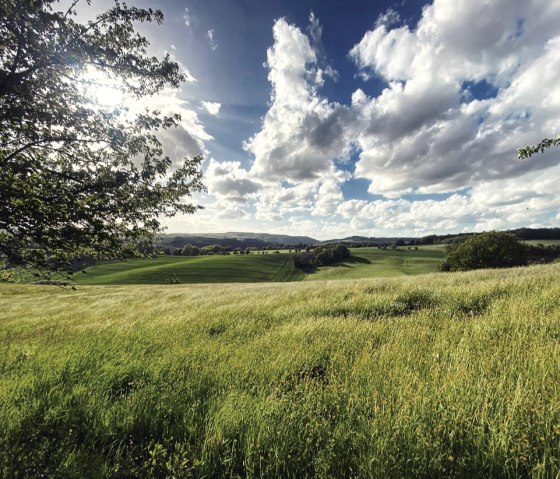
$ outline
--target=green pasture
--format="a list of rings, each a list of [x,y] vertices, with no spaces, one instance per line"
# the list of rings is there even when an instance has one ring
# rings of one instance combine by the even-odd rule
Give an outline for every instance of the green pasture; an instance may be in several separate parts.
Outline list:
[[[435,245],[433,246],[418,246],[418,251],[411,247],[410,251],[407,247],[402,247],[384,250],[372,247],[351,249],[352,256],[348,260],[325,267],[321,267],[315,272],[306,276],[305,280],[346,279],[351,279],[411,275],[436,272],[445,256],[445,245]]]
[[[259,282],[272,282],[295,281],[302,280],[306,274],[293,267],[293,262],[290,255],[276,254],[268,255],[218,255],[187,257],[177,256],[160,256],[156,258],[135,259],[115,262],[106,262],[87,268],[85,273],[74,274],[73,281],[80,285],[127,284],[168,284],[174,282],[184,283]]]
[[[504,270],[446,273],[409,277],[295,283],[81,286],[74,291],[58,287],[33,285],[0,285],[0,477],[115,478],[259,477],[263,478],[512,477],[555,478],[560,472],[560,264]]]
[[[350,279],[418,274],[436,272],[444,256],[444,246],[420,246],[418,250],[404,248],[383,250],[376,248],[352,248],[352,256],[349,260],[329,266],[324,266],[311,273],[307,274],[293,266],[292,255],[286,252],[279,253],[240,255],[219,255],[188,257],[176,256],[160,256],[155,258],[135,259],[124,261],[106,262],[87,268],[85,273],[74,274],[73,282],[83,285],[140,284],[168,284],[172,283],[273,282],[331,279]]]

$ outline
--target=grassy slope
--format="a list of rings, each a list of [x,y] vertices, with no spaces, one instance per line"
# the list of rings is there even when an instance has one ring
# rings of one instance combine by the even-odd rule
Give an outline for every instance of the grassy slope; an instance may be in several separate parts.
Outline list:
[[[376,248],[362,248],[353,250],[353,258],[349,261],[334,265],[320,268],[312,274],[308,275],[293,267],[290,254],[264,254],[186,257],[165,256],[154,259],[131,260],[124,262],[109,262],[88,268],[87,273],[75,275],[75,283],[85,285],[138,284],[166,284],[175,279],[182,283],[256,282],[275,282],[329,279],[347,279],[390,276],[428,273],[436,271],[444,255],[443,246],[423,246],[416,251],[403,248],[396,250],[380,250]]]
[[[510,270],[332,282],[278,284],[81,287],[75,292],[53,287],[25,285],[0,286],[0,477],[137,477],[237,477],[520,477],[555,477],[560,470],[560,264]]]
[[[438,246],[419,246],[418,250],[408,250],[406,246],[393,250],[381,250],[377,248],[360,248],[352,249],[352,258],[348,261],[331,266],[319,268],[317,272],[307,276],[305,280],[344,279],[349,279],[381,277],[429,273],[437,271],[445,255],[445,245]]]
[[[277,254],[240,256],[235,255],[221,256],[200,256],[196,257],[164,256],[153,259],[137,259],[124,262],[110,262],[97,265],[87,269],[87,274],[76,274],[75,281],[79,284],[99,285],[116,284],[168,284],[172,278],[182,283],[252,282],[287,281],[295,281],[303,279],[304,273],[294,268],[291,259],[291,255]]]
[[[556,245],[560,244],[560,240],[527,240],[522,242],[533,245],[539,245],[541,244],[547,246]]]

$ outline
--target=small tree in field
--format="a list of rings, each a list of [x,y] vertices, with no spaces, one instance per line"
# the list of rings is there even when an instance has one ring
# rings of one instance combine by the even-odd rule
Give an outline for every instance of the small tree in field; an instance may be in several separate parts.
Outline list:
[[[202,157],[174,161],[166,156],[157,135],[158,131],[178,126],[179,115],[163,116],[157,111],[148,111],[133,117],[118,107],[100,105],[92,93],[88,76],[94,72],[133,97],[151,96],[166,87],[176,88],[187,78],[168,55],[161,59],[148,55],[149,41],[134,30],[137,22],[163,22],[162,11],[130,7],[118,1],[108,10],[86,23],[78,23],[75,9],[78,1],[68,2],[71,6],[64,11],[56,0],[1,0],[0,5],[0,260],[15,266],[28,266],[44,272],[68,272],[72,260],[81,255],[124,257],[142,241],[148,241],[162,228],[158,217],[197,211],[197,206],[184,201],[184,197],[202,189],[200,167]]]
[[[182,255],[185,256],[197,256],[199,253],[199,248],[190,244],[186,244],[183,248],[182,251]]]
[[[445,271],[461,271],[484,268],[503,268],[523,265],[527,264],[527,252],[526,248],[513,234],[502,232],[490,232],[472,236],[461,242],[452,243],[448,246],[447,255],[441,269]]]

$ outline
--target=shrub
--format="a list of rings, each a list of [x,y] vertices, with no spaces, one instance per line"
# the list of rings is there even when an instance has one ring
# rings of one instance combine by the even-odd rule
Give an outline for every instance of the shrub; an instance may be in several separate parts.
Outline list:
[[[527,249],[513,234],[502,232],[488,232],[467,238],[463,241],[455,242],[450,244],[447,249],[447,256],[441,268],[444,271],[461,271],[484,268],[503,268],[523,265],[527,264]]]

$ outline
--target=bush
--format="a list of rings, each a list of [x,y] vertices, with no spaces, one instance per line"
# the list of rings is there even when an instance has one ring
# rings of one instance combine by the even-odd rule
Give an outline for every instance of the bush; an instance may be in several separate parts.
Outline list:
[[[446,258],[441,268],[444,271],[461,271],[484,268],[503,268],[523,265],[527,264],[527,249],[513,234],[501,232],[489,232],[478,235],[469,237],[465,240],[452,243],[448,246]]]

